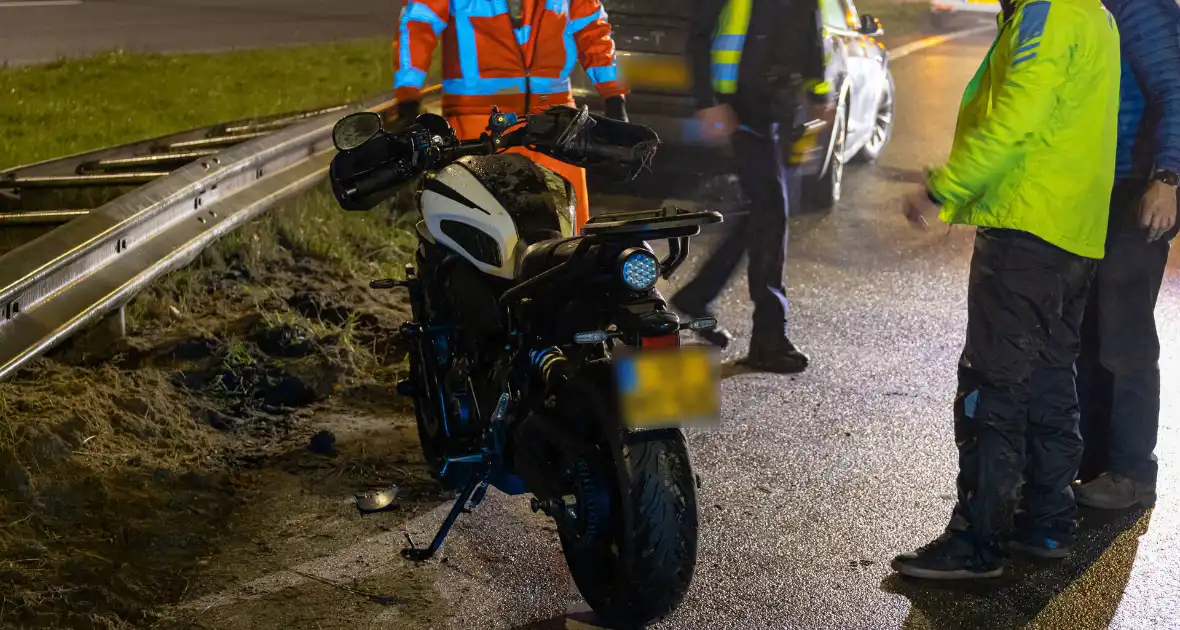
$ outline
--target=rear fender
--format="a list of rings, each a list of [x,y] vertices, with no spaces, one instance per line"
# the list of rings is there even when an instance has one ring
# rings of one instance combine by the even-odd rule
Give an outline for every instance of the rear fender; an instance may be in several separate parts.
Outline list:
[[[679,431],[675,429],[633,430],[624,426],[619,406],[612,361],[608,357],[589,362],[583,365],[564,388],[557,407],[558,415],[567,418],[585,418],[578,424],[583,439],[596,441],[620,449],[631,440],[631,436],[658,434],[665,431]],[[583,407],[588,413],[579,412]]]
[[[628,346],[645,347],[645,340],[679,338],[680,321],[676,314],[667,310],[665,301],[657,291],[653,290],[649,296],[620,305],[615,316],[615,325],[623,335],[623,340]]]
[[[532,485],[545,484],[544,477],[553,457],[600,456],[603,448],[621,448],[626,431],[622,424],[616,392],[612,363],[608,357],[586,362],[574,370],[569,379],[557,393],[554,407],[539,409],[525,417],[514,429],[514,469]]]
[[[522,480],[529,492],[542,499],[555,498],[566,493],[566,489],[556,473],[562,462],[580,456],[593,456],[597,451],[597,444],[570,430],[559,415],[547,411],[529,414],[513,427],[510,438],[510,448],[505,454],[510,464],[511,473]]]

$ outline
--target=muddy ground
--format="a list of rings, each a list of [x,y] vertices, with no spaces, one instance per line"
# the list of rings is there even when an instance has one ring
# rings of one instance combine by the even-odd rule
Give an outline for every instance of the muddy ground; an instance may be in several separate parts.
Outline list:
[[[355,606],[385,606],[397,611],[397,626],[416,627],[441,614],[432,608],[427,578],[408,564],[363,584],[312,583],[279,598],[204,611],[175,606],[316,555],[316,548],[349,544],[388,530],[445,499],[422,463],[409,407],[394,392],[405,352],[397,328],[408,316],[402,290],[377,292],[367,287],[368,280],[396,274],[411,252],[405,219],[386,207],[367,215],[348,215],[336,208],[321,189],[243,229],[127,306],[128,337],[112,340],[101,328],[74,340],[0,387],[0,628],[226,628],[259,627],[345,628]],[[354,492],[398,485],[399,501],[390,512],[362,517],[348,499]]]

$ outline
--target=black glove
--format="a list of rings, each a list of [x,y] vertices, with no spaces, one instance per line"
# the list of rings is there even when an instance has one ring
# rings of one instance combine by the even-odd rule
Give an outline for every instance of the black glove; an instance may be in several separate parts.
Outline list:
[[[397,119],[412,121],[420,114],[420,101],[401,101],[396,104]]]
[[[605,100],[605,117],[611,119],[629,123],[629,119],[626,111],[625,100],[623,96],[613,96]]]
[[[414,122],[420,111],[420,101],[400,101],[396,103],[394,108],[385,110],[383,120],[384,124],[383,127],[386,132],[396,134],[407,127]]]

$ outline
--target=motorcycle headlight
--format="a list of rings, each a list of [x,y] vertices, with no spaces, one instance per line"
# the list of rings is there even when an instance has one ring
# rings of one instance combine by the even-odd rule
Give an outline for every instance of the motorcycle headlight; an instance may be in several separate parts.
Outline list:
[[[648,249],[630,249],[621,256],[620,273],[624,284],[633,291],[639,292],[651,290],[656,284],[660,274],[660,267],[658,259]]]

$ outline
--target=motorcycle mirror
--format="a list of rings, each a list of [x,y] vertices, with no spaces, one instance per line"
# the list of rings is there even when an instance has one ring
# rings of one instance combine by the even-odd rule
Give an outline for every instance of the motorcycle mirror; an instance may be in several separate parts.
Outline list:
[[[414,123],[421,126],[434,135],[439,135],[446,136],[452,133],[452,128],[446,118],[434,113],[422,113],[415,119]]]
[[[355,149],[374,137],[382,130],[382,119],[378,114],[366,111],[351,114],[338,121],[333,128],[332,137],[333,143],[338,151],[349,151]]]

